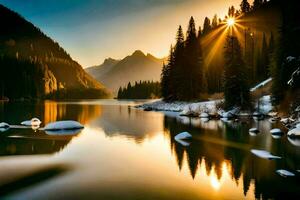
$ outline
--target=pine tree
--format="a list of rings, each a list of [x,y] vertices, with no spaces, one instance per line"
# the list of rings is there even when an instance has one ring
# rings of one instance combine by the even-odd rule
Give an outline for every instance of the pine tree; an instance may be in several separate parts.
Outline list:
[[[209,18],[207,16],[204,21],[203,29],[202,33],[203,35],[208,34],[211,30],[211,23]]]
[[[251,7],[247,0],[242,0],[241,4],[240,5],[240,6],[242,13],[246,13],[250,12]]]
[[[178,100],[183,94],[185,89],[184,86],[184,81],[187,72],[185,68],[185,55],[184,57],[185,44],[183,31],[181,26],[179,26],[177,33],[176,40],[176,44],[174,50],[174,58],[171,69],[170,73],[172,89],[172,93],[171,98],[175,100]]]
[[[212,26],[211,24],[212,28],[216,28],[218,25],[218,18],[216,14],[215,14],[212,21]]]
[[[237,38],[233,36],[228,36],[226,40],[225,51],[224,56],[226,63],[225,62],[224,79],[224,87],[225,105],[226,109],[236,106],[240,106],[244,108],[249,106],[249,101],[250,97],[249,92],[249,88],[246,81],[245,66],[244,62],[242,59],[241,48]]]
[[[254,0],[253,3],[253,10],[256,10],[260,8],[263,3],[262,0]]]
[[[187,36],[185,49],[185,53],[186,71],[184,80],[186,87],[183,94],[184,94],[183,99],[185,99],[190,100],[199,98],[200,92],[201,92],[202,80],[202,52],[200,44],[198,41],[195,25],[195,21],[194,21],[193,17],[191,17],[188,28],[187,32]]]

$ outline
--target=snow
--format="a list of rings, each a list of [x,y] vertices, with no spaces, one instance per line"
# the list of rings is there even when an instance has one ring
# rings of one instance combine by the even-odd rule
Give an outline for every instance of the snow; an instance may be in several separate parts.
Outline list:
[[[10,126],[10,125],[4,122],[1,122],[0,124],[0,128],[9,128]]]
[[[273,155],[269,152],[264,150],[260,150],[252,149],[251,152],[255,155],[261,158],[268,159],[281,159],[281,157]]]
[[[204,112],[200,114],[199,117],[202,118],[209,118],[209,114]]]
[[[84,128],[84,126],[78,122],[77,121],[73,121],[70,120],[66,121],[59,121],[47,124],[44,128],[44,130],[48,131],[51,130],[49,131],[58,130],[65,130],[80,129]]]
[[[175,141],[176,141],[182,145],[185,146],[189,146],[190,143],[183,140],[192,138],[192,135],[187,132],[183,132],[178,134],[174,137]]]
[[[178,134],[174,137],[175,140],[179,140],[188,139],[192,138],[192,135],[187,132],[183,132]]]
[[[296,60],[296,58],[292,56],[289,56],[285,59],[289,62],[290,62],[294,60],[295,58]]]
[[[296,128],[299,129],[300,129],[300,123],[298,123],[297,125],[296,123]]]
[[[272,81],[272,78],[268,78],[268,79],[258,84],[252,88],[251,87],[250,92],[253,92],[258,89],[264,86]]]
[[[287,135],[291,137],[300,137],[300,128],[295,128],[293,129],[289,131],[288,131]]]
[[[279,135],[283,134],[283,131],[277,128],[273,128],[275,129],[270,130],[270,133],[273,135]]]
[[[138,106],[138,108],[141,108],[145,110],[167,111],[177,112],[181,112],[181,114],[187,116],[192,115],[199,116],[203,111],[209,114],[213,113],[212,114],[217,112],[216,105],[218,103],[222,101],[220,100],[216,100],[201,102],[194,103],[186,102],[174,102],[170,103],[162,101],[163,100],[159,100],[154,102],[148,103]]]
[[[260,98],[259,112],[266,115],[272,111],[273,109],[271,98],[271,95],[266,95]]]
[[[41,122],[38,118],[33,118],[30,120],[28,120],[21,122],[21,125],[28,126],[40,126]]]
[[[286,177],[291,176],[295,176],[295,174],[289,171],[282,169],[280,169],[276,171],[280,176]]]
[[[297,69],[297,70],[292,73],[291,78],[287,83],[288,85],[293,86],[294,85],[294,81],[295,77],[299,77],[300,73],[300,68]]]
[[[249,133],[259,133],[259,130],[256,128],[251,128],[250,130],[249,128]]]

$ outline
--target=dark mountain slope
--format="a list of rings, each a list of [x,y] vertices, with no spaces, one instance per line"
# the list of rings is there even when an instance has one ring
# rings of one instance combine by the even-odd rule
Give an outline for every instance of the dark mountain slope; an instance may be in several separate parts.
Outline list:
[[[71,94],[76,91],[86,93],[86,90],[92,90],[97,94],[96,90],[99,90],[99,94],[103,95],[107,93],[102,85],[85,72],[79,64],[71,58],[69,54],[56,42],[47,36],[39,29],[18,14],[1,5],[0,6],[0,26],[2,27],[0,31],[0,50],[1,86],[1,95],[11,98],[30,97],[34,98],[48,96],[65,97],[72,98]],[[15,77],[19,77],[17,80]]]

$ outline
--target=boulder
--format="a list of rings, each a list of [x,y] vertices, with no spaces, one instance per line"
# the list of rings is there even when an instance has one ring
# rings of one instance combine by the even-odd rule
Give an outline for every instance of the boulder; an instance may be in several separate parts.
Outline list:
[[[282,135],[283,133],[283,131],[277,128],[273,128],[275,129],[270,130],[270,133],[273,135]]]
[[[9,128],[10,126],[10,125],[4,122],[1,122],[0,124],[0,128],[4,128],[2,129],[6,128]]]
[[[201,118],[209,118],[210,117],[208,113],[203,112],[198,116]]]
[[[300,129],[299,128],[295,128],[293,129],[289,131],[288,131],[287,135],[290,137],[300,137]]]
[[[60,121],[54,122],[47,124],[44,128],[45,131],[64,130],[70,130],[79,129],[83,129],[84,127],[83,125],[76,121],[69,120],[67,121]]]
[[[28,120],[21,122],[21,125],[28,126],[40,126],[41,122],[38,118],[33,118],[30,120]]]
[[[252,149],[251,152],[255,155],[261,158],[268,159],[281,159],[281,157],[273,155],[269,152],[264,150],[260,150]]]
[[[287,177],[295,176],[295,174],[289,171],[282,169],[280,169],[276,171],[280,176]]]

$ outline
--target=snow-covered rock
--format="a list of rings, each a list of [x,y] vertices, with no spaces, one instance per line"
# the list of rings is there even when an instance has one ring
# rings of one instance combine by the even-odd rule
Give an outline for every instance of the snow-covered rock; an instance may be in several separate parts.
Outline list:
[[[277,128],[273,128],[275,129],[270,130],[270,133],[273,135],[282,135],[283,133],[283,131]]]
[[[40,126],[41,122],[38,118],[33,118],[30,120],[28,120],[21,122],[21,125],[28,126]]]
[[[208,113],[203,112],[198,116],[201,118],[209,118],[210,117]]]
[[[289,171],[282,169],[280,169],[276,171],[279,175],[284,177],[295,176],[295,174]]]
[[[268,159],[281,159],[281,157],[273,155],[271,153],[267,151],[263,150],[252,149],[251,152],[255,155],[261,158]]]
[[[239,114],[240,110],[239,108],[234,108],[231,110],[227,111],[227,112],[222,110],[218,111],[218,113],[221,118],[225,118],[229,119],[233,118]]]
[[[300,129],[299,128],[295,128],[293,129],[289,131],[288,131],[287,135],[290,137],[300,137]]]
[[[296,128],[299,129],[300,129],[300,123],[298,123],[297,125],[296,123]]]
[[[296,58],[292,56],[289,56],[286,58],[287,62],[291,62],[296,59]]]
[[[259,112],[262,114],[266,115],[271,111],[273,110],[271,95],[266,95],[262,97],[259,100],[260,103],[259,108]],[[256,109],[258,109],[257,106],[256,104]]]
[[[9,128],[10,126],[10,125],[4,122],[1,122],[0,124],[0,128]]]
[[[259,117],[263,115],[262,113],[255,111],[255,113],[254,111],[252,115],[255,117]]]
[[[73,121],[69,120],[67,121],[60,121],[54,122],[47,124],[44,128],[44,130],[48,131],[59,130],[66,130],[79,129],[83,129],[84,127],[83,125],[76,121]]]
[[[176,140],[181,140],[188,139],[192,138],[192,135],[190,133],[186,132],[183,132],[178,134],[173,138]]]
[[[253,133],[259,133],[259,130],[256,128],[253,128],[249,129],[249,134],[250,132]]]
[[[270,111],[267,115],[274,118],[275,117],[278,115],[278,112]]]
[[[174,137],[175,141],[176,141],[182,145],[184,146],[188,146],[191,144],[188,142],[183,140],[190,139],[192,138],[192,135],[187,132],[183,132],[178,134]]]

